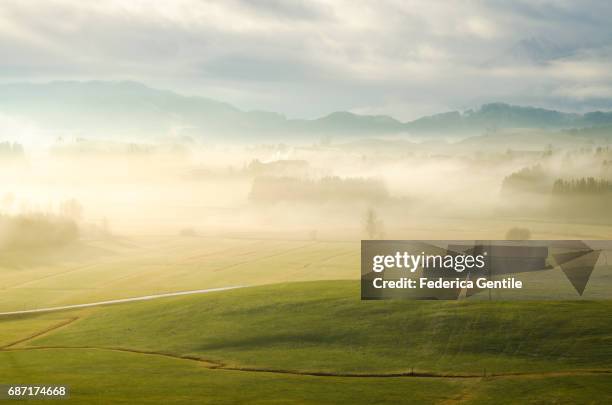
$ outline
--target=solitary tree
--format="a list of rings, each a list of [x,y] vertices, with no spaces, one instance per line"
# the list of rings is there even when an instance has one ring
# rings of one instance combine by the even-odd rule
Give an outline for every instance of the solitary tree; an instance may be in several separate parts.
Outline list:
[[[382,237],[384,233],[384,225],[382,220],[378,218],[378,216],[376,212],[373,208],[369,208],[366,212],[365,219],[364,223],[365,231],[369,239],[375,239],[378,237]]]

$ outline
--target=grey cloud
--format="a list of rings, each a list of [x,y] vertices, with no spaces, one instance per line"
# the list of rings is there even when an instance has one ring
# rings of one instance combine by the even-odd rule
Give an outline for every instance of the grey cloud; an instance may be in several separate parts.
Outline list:
[[[126,78],[143,81],[154,87],[163,85],[220,98],[244,108],[275,110],[293,116],[322,115],[336,109],[398,113],[398,105],[407,110],[399,118],[410,118],[424,104],[441,110],[468,107],[480,102],[501,101],[573,109],[595,106],[606,109],[611,103],[602,89],[612,88],[612,79],[601,72],[601,65],[612,64],[612,27],[612,4],[606,1],[517,1],[448,2],[433,7],[430,1],[397,2],[393,0],[374,2],[346,1],[328,2],[264,0],[239,0],[208,2],[185,0],[158,3],[164,7],[110,7],[111,3],[68,0],[31,3],[7,0],[0,11],[0,73],[5,80],[82,78],[87,79]]]
[[[326,8],[321,5],[317,5],[313,2],[300,0],[293,1],[273,0],[238,0],[238,3],[255,12],[274,16],[282,18],[301,20],[316,20],[323,19],[328,17]]]
[[[588,0],[579,2],[542,0],[519,0],[510,2],[501,0],[492,0],[487,2],[493,9],[518,15],[537,21],[547,21],[566,22],[572,24],[607,24],[610,20],[606,17],[612,10],[612,6],[609,2]]]
[[[316,67],[309,66],[308,61],[292,60],[285,58],[277,58],[263,57],[255,55],[230,55],[220,57],[207,62],[203,67],[204,74],[216,77],[235,80],[240,80],[261,81],[265,82],[274,81],[297,81],[315,78],[319,73]]]

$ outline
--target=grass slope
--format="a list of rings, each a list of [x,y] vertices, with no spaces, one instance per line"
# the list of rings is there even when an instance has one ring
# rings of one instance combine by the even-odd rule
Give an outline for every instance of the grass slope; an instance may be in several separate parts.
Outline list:
[[[612,302],[437,302],[407,301],[361,302],[359,298],[359,284],[350,281],[296,283],[256,287],[224,292],[99,308],[86,317],[54,332],[27,343],[33,346],[72,346],[117,347],[186,355],[218,360],[229,366],[308,371],[355,373],[404,372],[409,370],[464,374],[522,372],[555,371],[566,369],[612,368],[612,325],[609,321]]]
[[[324,378],[217,370],[209,370],[193,362],[155,356],[96,350],[45,350],[0,352],[0,379],[3,383],[22,384],[30,383],[68,385],[71,390],[70,404],[158,404],[162,402],[174,404],[256,404],[265,403],[288,404],[331,404],[346,403],[361,404],[384,403],[395,404],[400,403],[429,404],[458,397],[465,383],[461,381],[435,381],[424,379],[416,379],[408,381],[404,379]],[[41,403],[34,399],[31,403]]]
[[[206,369],[193,362],[161,357],[99,350],[60,349],[0,352],[0,381],[14,384],[47,384],[68,385],[71,391],[70,404],[157,404],[162,402],[176,404],[334,404],[342,403],[361,404],[491,404],[550,404],[606,404],[612,401],[609,376],[562,376],[546,378],[471,379],[385,378],[364,378],[310,377]],[[18,403],[40,403],[39,399]]]

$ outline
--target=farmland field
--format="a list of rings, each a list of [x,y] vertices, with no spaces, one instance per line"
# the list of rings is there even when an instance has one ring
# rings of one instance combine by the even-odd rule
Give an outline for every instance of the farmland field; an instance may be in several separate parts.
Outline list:
[[[295,234],[281,233],[245,233],[239,237],[235,236],[217,237],[141,236],[120,237],[84,240],[61,248],[43,249],[33,252],[27,249],[3,251],[0,257],[0,312],[22,310],[125,298],[179,291],[232,286],[249,286],[300,281],[354,279],[359,279],[359,241],[352,238],[356,231],[337,232],[322,240],[307,239],[307,232]],[[389,238],[410,239],[463,238],[500,239],[505,229],[516,224],[529,224],[536,239],[604,239],[612,237],[612,227],[600,224],[572,224],[531,221],[438,219],[416,222],[413,227],[394,231]]]
[[[611,326],[608,316],[612,307],[609,302],[490,303],[393,301],[389,302],[359,302],[356,281],[320,281],[271,285],[185,297],[164,298],[155,301],[1,318],[3,334],[0,368],[0,379],[24,383],[69,384],[76,402],[89,403],[101,400],[100,393],[109,389],[114,402],[122,402],[122,398],[136,398],[142,403],[170,400],[180,403],[196,396],[204,403],[273,402],[282,395],[285,403],[336,403],[343,400],[358,403],[409,401],[413,403],[486,403],[497,389],[503,389],[527,403],[538,403],[538,393],[547,392],[547,398],[568,404],[596,395],[601,401],[611,395],[607,388],[612,374]]]
[[[63,256],[56,252],[51,256],[45,256],[44,252],[36,255],[36,263],[24,263],[23,258],[33,257],[26,252],[13,252],[0,258],[0,312],[114,299],[194,289],[320,279],[345,279],[358,277],[359,242],[323,242],[296,240],[186,238],[170,237],[165,238],[141,238],[125,241],[99,241],[80,243],[65,252]]]
[[[5,252],[0,261],[0,311],[25,310],[216,287],[243,286],[236,290],[70,310],[0,317],[0,381],[23,384],[68,384],[72,390],[71,403],[157,403],[161,401],[215,403],[296,403],[401,403],[488,403],[499,388],[509,393],[508,402],[538,403],[544,391],[548,400],[571,404],[589,398],[607,399],[612,369],[612,331],[609,317],[611,302],[450,302],[404,301],[364,302],[359,301],[359,243],[338,237],[325,240],[255,234],[224,237],[137,236],[82,240],[58,250],[39,250],[36,256],[15,250]],[[542,237],[581,233],[595,239],[608,232],[607,227],[544,224],[539,231]],[[478,222],[471,221],[472,232],[491,237],[498,231],[494,226],[478,232]],[[469,229],[458,220],[445,233],[460,237],[459,230]]]

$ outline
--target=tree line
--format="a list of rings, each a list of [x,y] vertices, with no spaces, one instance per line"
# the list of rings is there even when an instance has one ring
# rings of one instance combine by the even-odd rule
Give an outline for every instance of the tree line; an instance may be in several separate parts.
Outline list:
[[[612,192],[612,182],[605,179],[597,179],[593,177],[585,177],[577,179],[557,179],[553,184],[552,192],[557,195],[578,194],[603,194]]]

